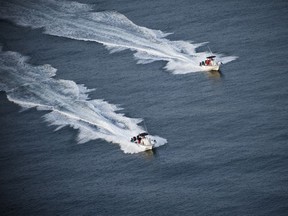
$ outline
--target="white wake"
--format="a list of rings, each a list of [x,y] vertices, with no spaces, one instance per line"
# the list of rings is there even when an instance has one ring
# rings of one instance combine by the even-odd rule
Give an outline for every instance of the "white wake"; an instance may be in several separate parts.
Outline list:
[[[122,14],[114,11],[98,12],[93,12],[93,8],[88,5],[75,2],[71,2],[52,0],[7,0],[0,4],[0,17],[11,20],[19,25],[35,28],[44,27],[47,34],[74,39],[88,41],[94,41],[104,45],[113,52],[117,52],[127,49],[134,51],[134,55],[139,63],[144,64],[161,60],[167,62],[165,69],[176,74],[183,74],[192,72],[201,71],[199,64],[209,53],[203,52],[197,53],[195,49],[204,44],[194,44],[184,41],[171,41],[165,38],[168,35],[159,30],[154,30],[139,26],[135,24]],[[224,57],[223,55],[214,53],[216,56],[216,61],[220,61],[225,64],[236,59],[233,55]]]
[[[87,89],[84,85],[78,85],[74,82],[69,80],[58,80],[53,78],[57,70],[49,65],[37,66],[28,65],[26,57],[14,52],[4,52],[0,48],[0,91],[5,91],[9,100],[21,106],[26,109],[34,107],[40,110],[46,110],[51,111],[44,115],[45,120],[51,124],[57,126],[57,130],[65,126],[70,126],[79,130],[78,138],[78,142],[81,143],[96,139],[102,139],[110,142],[119,144],[122,150],[126,153],[135,153],[144,151],[144,147],[135,144],[130,142],[130,138],[144,131],[141,127],[137,125],[141,120],[126,117],[122,114],[116,112],[119,108],[102,100],[89,100],[88,94],[91,90]],[[166,143],[166,140],[158,136],[154,136],[157,142],[157,147]]]

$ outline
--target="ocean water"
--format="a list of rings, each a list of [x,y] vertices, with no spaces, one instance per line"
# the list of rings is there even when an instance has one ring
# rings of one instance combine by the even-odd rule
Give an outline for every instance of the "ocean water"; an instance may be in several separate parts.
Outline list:
[[[163,1],[133,1],[129,0],[113,1],[63,1],[1,0],[0,5],[0,123],[0,193],[0,215],[288,215],[288,209],[288,105],[288,70],[286,66],[288,45],[288,3],[284,1]],[[156,149],[147,152],[142,148],[129,142],[130,137],[146,129],[158,140]],[[199,63],[209,52],[209,47],[223,64],[220,72],[202,72]]]

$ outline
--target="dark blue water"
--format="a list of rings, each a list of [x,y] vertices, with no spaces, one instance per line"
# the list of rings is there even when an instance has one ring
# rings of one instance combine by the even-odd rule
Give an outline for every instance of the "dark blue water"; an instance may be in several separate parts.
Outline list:
[[[158,61],[148,64],[137,64],[132,52],[128,50],[111,54],[102,44],[46,34],[44,28],[32,29],[33,25],[23,26],[11,19],[1,18],[0,41],[3,51],[13,51],[29,57],[28,64],[33,65],[49,64],[58,69],[55,79],[71,80],[97,90],[89,93],[90,99],[104,99],[110,103],[120,105],[126,117],[144,119],[150,133],[156,134],[167,139],[168,143],[150,152],[142,152],[135,154],[125,154],[118,145],[100,139],[92,140],[83,144],[77,144],[77,130],[67,126],[55,132],[55,127],[46,123],[42,116],[49,111],[38,111],[34,108],[20,113],[21,107],[7,99],[7,92],[0,92],[0,191],[1,215],[278,215],[288,215],[288,145],[288,71],[287,66],[288,34],[288,5],[286,1],[203,1],[136,1],[125,0],[121,1],[80,1],[92,4],[95,11],[116,10],[137,25],[172,33],[166,38],[172,41],[178,40],[193,41],[197,43],[208,42],[211,50],[226,56],[238,56],[236,60],[223,65],[221,73],[196,72],[176,75],[164,69],[166,61]],[[197,51],[207,51],[207,46],[200,46]],[[33,3],[20,1],[28,8]]]

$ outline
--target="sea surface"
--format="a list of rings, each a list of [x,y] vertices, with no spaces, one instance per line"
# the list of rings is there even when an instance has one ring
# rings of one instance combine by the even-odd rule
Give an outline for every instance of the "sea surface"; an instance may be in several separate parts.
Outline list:
[[[90,0],[67,1],[45,0],[0,0],[0,211],[0,215],[87,215],[116,216],[153,215],[157,216],[248,215],[270,215],[288,216],[288,36],[288,2],[284,0],[203,1],[187,0],[174,1]],[[129,141],[131,137],[146,130],[158,141],[154,150],[149,152]],[[212,53],[222,63],[220,72],[205,72],[199,66],[199,62]]]

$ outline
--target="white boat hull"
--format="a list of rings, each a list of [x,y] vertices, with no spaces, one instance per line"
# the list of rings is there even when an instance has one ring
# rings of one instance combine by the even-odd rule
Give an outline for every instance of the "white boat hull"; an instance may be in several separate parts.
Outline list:
[[[220,69],[220,65],[202,65],[201,68],[206,71],[219,71]]]
[[[142,138],[140,143],[136,143],[139,145],[140,145],[140,146],[145,148],[145,152],[147,150],[150,150],[154,148],[154,144],[156,143],[156,140],[152,139],[154,138],[150,136],[146,136],[145,138]]]
[[[153,149],[153,145],[146,145],[139,143],[141,144],[137,144],[140,146],[144,148],[146,150],[144,151],[151,150]]]

